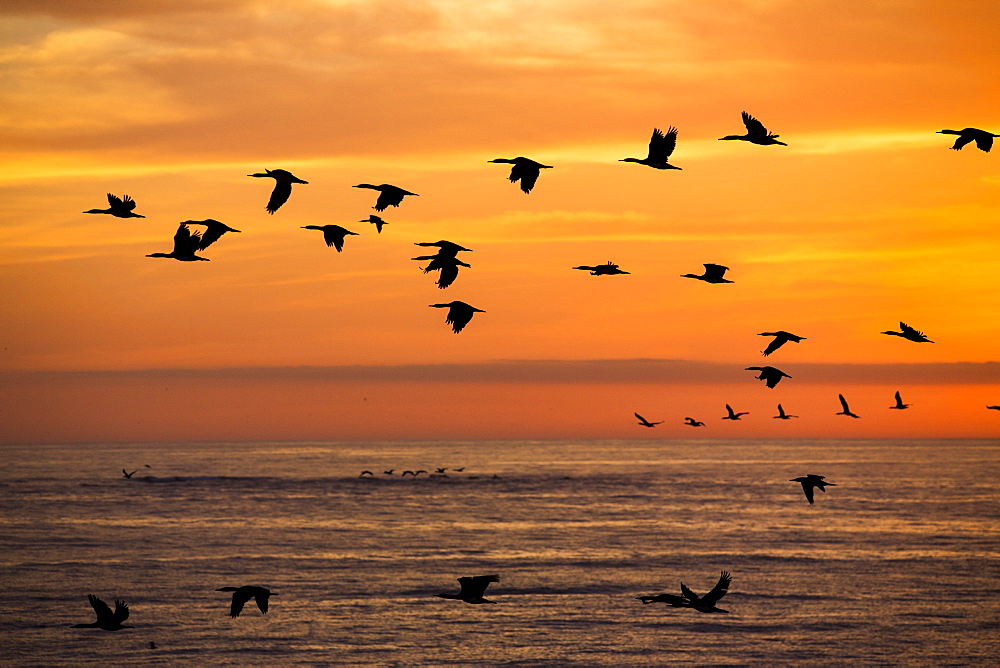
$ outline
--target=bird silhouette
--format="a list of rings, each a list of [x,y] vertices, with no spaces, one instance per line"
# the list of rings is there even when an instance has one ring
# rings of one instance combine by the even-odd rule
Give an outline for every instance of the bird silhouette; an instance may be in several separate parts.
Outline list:
[[[389,206],[398,207],[404,197],[408,195],[415,196],[419,195],[395,186],[387,184],[374,185],[370,184],[359,184],[352,187],[376,190],[380,192],[375,205],[373,208],[379,212],[383,211]]]
[[[767,387],[772,389],[779,383],[782,378],[786,377],[791,378],[788,374],[772,366],[750,366],[744,370],[755,370],[761,372],[756,378],[764,381]]]
[[[680,170],[681,168],[670,164],[666,161],[675,149],[678,132],[677,128],[671,126],[666,133],[654,128],[648,147],[647,157],[642,159],[634,158],[626,158],[619,161],[634,162],[658,169],[675,169]]]
[[[110,193],[106,193],[109,205],[108,209],[92,209],[82,212],[92,214],[107,214],[121,218],[144,218],[146,217],[135,213],[136,202],[126,194],[122,199]]]
[[[461,301],[453,301],[448,303],[432,304],[428,306],[438,308],[449,308],[446,320],[446,324],[451,324],[455,334],[460,333],[473,317],[474,313],[479,312],[486,312]]]
[[[850,411],[849,405],[845,398],[842,394],[838,394],[838,397],[841,404],[843,410],[835,414],[849,416],[855,418],[859,418],[860,416]]]
[[[900,392],[897,390],[894,395],[895,401],[895,405],[889,407],[890,409],[894,409],[901,410],[906,409],[911,405],[903,403]]]
[[[122,471],[124,478],[129,479],[131,479],[133,475],[137,472],[137,470],[130,473],[128,472],[123,468]]]
[[[629,274],[631,273],[620,269],[618,265],[608,261],[606,264],[593,266],[577,266],[572,269],[589,271],[591,275],[606,275]]]
[[[635,597],[644,604],[661,602],[673,607],[691,608],[703,613],[727,613],[729,611],[716,607],[716,603],[725,596],[732,581],[731,573],[722,570],[719,581],[711,591],[700,597],[687,587],[683,582],[680,586],[683,596],[678,596],[671,594],[660,594]]]
[[[441,593],[435,595],[438,597],[455,600],[461,600],[467,603],[473,604],[494,603],[497,602],[484,599],[483,595],[490,583],[499,582],[500,578],[497,574],[489,575],[459,577],[458,580],[462,588],[458,594]]]
[[[657,425],[662,423],[662,421],[650,422],[636,412],[634,413],[635,417],[639,420],[638,424],[645,427],[654,427]]]
[[[684,418],[686,426],[698,427],[702,427],[706,426],[705,423],[694,419],[690,417],[686,417]]]
[[[342,252],[346,235],[357,235],[357,234],[337,225],[330,224],[321,226],[313,225],[302,226],[301,229],[306,229],[319,230],[323,232],[325,242],[328,247],[334,247],[338,252]]]
[[[438,251],[436,255],[442,257],[456,257],[458,252],[465,251],[471,252],[471,250],[453,242],[445,240],[440,240],[435,242],[415,242],[414,245],[425,247],[438,247]],[[424,256],[416,259],[429,259],[435,256]]]
[[[1000,410],[1000,405],[987,405],[986,407],[987,409]]]
[[[728,413],[729,414],[721,419],[736,420],[740,420],[741,416],[749,414],[749,412],[735,412],[729,404],[726,404],[725,406]]]
[[[73,625],[73,628],[98,628],[108,631],[116,631],[125,628],[134,628],[130,625],[123,625],[122,622],[129,618],[129,608],[122,599],[115,599],[115,609],[113,613],[109,606],[102,600],[92,594],[88,594],[88,599],[96,614],[97,618],[95,622],[91,623]]]
[[[378,233],[380,234],[384,225],[389,224],[380,217],[375,215],[371,215],[366,219],[364,219],[358,222],[369,222],[375,225]]]
[[[1000,136],[986,131],[974,128],[965,128],[961,130],[949,130],[947,129],[937,132],[943,134],[959,135],[951,149],[953,150],[960,150],[968,143],[975,141],[977,148],[985,152],[989,152],[992,149],[993,139]]]
[[[208,258],[201,257],[195,254],[202,246],[202,238],[200,233],[196,231],[192,231],[185,223],[181,223],[176,232],[173,239],[174,245],[173,250],[169,253],[157,253],[149,254],[145,257],[159,257],[170,258],[182,261],[209,261]]]
[[[359,475],[359,477],[370,476],[374,476],[373,472],[369,470],[363,470]]]
[[[460,247],[455,248],[449,247],[443,247],[437,254],[414,257],[413,260],[430,260],[429,264],[422,269],[425,274],[431,271],[439,271],[439,276],[437,284],[440,289],[446,288],[453,284],[458,275],[458,266],[472,268],[469,264],[457,259],[456,255],[459,250],[470,250]],[[432,244],[416,244],[420,245],[434,245]],[[449,242],[436,242],[440,243],[451,243]]]
[[[777,140],[779,135],[768,132],[761,122],[743,110],[741,114],[747,133],[744,135],[730,135],[719,139],[722,140],[740,140],[761,145],[788,145]]]
[[[700,275],[690,274],[685,274],[680,276],[701,280],[710,283],[732,283],[734,282],[723,277],[728,267],[716,264],[706,263],[702,263],[705,268],[704,273]]]
[[[436,473],[440,474],[444,474],[448,469],[447,467],[439,468],[441,467],[437,468],[436,469]]]
[[[217,589],[216,591],[233,592],[232,600],[230,610],[231,617],[235,618],[239,616],[246,602],[254,597],[257,606],[263,614],[267,614],[269,597],[277,594],[264,587],[245,585],[237,588],[229,586]]]
[[[388,469],[390,470],[385,470],[384,469],[383,474],[388,475],[393,475],[394,471],[394,469]]]
[[[269,170],[265,168],[265,172],[247,175],[251,177],[269,177],[275,179],[275,184],[266,207],[268,213],[273,214],[289,199],[291,192],[293,183],[308,184],[308,182],[300,179],[286,170],[282,169]]]
[[[762,352],[762,355],[768,356],[787,342],[799,342],[805,338],[782,330],[774,332],[767,332],[759,333],[760,336],[771,336],[775,337]]]
[[[814,504],[814,487],[825,493],[824,486],[836,486],[835,483],[826,482],[823,476],[812,474],[795,478],[790,480],[801,484],[805,496],[810,504]]]
[[[786,414],[780,402],[777,406],[779,414],[777,416],[773,416],[774,419],[781,419],[786,420],[792,418],[797,418],[797,415]]]
[[[487,161],[490,163],[505,163],[513,165],[510,174],[509,179],[511,183],[516,183],[520,180],[520,188],[526,194],[530,193],[534,186],[539,176],[541,169],[552,168],[524,157],[517,157],[512,159],[500,158]]]
[[[240,233],[241,231],[230,227],[225,224],[213,219],[206,219],[199,221],[194,220],[184,221],[182,225],[199,225],[203,226],[207,229],[201,233],[201,239],[198,248],[202,251],[219,239],[225,232],[233,232]]]
[[[882,334],[897,336],[915,342],[934,342],[930,340],[922,333],[902,322],[899,323],[901,331],[883,331]]]

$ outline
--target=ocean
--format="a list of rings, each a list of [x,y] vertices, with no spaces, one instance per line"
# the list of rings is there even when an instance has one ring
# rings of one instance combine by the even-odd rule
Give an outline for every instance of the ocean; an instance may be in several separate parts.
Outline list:
[[[842,666],[846,665],[993,666],[1000,664],[1000,531],[997,484],[1000,441],[789,441],[654,440],[550,441],[8,445],[2,447],[0,661],[3,666],[430,666],[463,665],[586,666]],[[700,594],[712,589],[723,570],[733,573],[730,591],[718,604],[730,614],[709,614],[635,600],[640,595],[680,592],[681,581]],[[129,603],[133,628],[112,632],[70,626],[95,620],[87,594]],[[237,619],[229,618],[230,594],[215,589],[246,584],[264,585],[276,593],[266,617],[250,601]],[[459,591],[458,576],[499,574],[485,595],[497,605],[471,605],[434,594]],[[795,476],[821,474],[834,483],[809,506]],[[400,476],[404,470],[447,468],[443,475]]]

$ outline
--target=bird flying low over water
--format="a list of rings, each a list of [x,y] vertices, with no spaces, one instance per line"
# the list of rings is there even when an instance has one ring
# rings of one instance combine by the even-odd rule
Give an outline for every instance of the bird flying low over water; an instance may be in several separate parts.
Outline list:
[[[705,423],[694,419],[690,417],[686,417],[684,418],[686,426],[698,427],[702,427],[706,426]]]
[[[491,163],[505,163],[513,165],[509,178],[510,182],[515,183],[520,182],[521,190],[526,194],[530,193],[536,182],[541,169],[553,167],[551,167],[520,156],[512,159],[500,158],[487,161]]]
[[[380,234],[383,226],[387,224],[381,217],[375,215],[371,215],[366,219],[364,219],[358,222],[369,222],[376,225],[377,233]]]
[[[219,239],[225,232],[233,232],[240,233],[241,231],[230,227],[219,221],[212,219],[206,219],[199,221],[194,220],[184,221],[182,225],[199,225],[203,226],[207,229],[201,233],[201,239],[198,248],[202,251]]]
[[[380,194],[377,199],[374,209],[379,212],[383,211],[389,206],[398,207],[404,197],[408,195],[415,196],[419,195],[395,186],[387,184],[374,185],[370,184],[359,184],[351,187],[379,190]]]
[[[137,470],[133,471],[130,473],[126,471],[123,467],[122,471],[124,478],[129,479],[131,479],[133,476],[137,471]]]
[[[801,476],[790,480],[801,484],[805,496],[810,504],[814,504],[814,494],[813,489],[816,488],[825,493],[824,486],[836,486],[835,483],[826,482],[823,476],[812,474],[805,476]]]
[[[775,419],[781,419],[786,420],[792,418],[797,418],[797,415],[786,414],[780,402],[777,406],[779,414],[772,417]]]
[[[775,337],[762,352],[762,355],[768,356],[787,342],[791,341],[796,343],[805,339],[805,337],[798,336],[782,330],[774,332],[767,332],[759,333],[760,336],[771,336]]]
[[[342,252],[347,235],[358,235],[338,225],[331,224],[322,226],[312,225],[302,226],[301,229],[308,229],[319,230],[323,232],[325,242],[328,247],[334,247],[338,252]]]
[[[685,274],[680,276],[701,280],[710,283],[732,283],[735,282],[724,278],[724,274],[728,269],[728,267],[716,264],[708,263],[702,263],[705,268],[704,273],[700,275],[690,274]]]
[[[786,377],[791,378],[788,374],[774,367],[768,366],[758,367],[760,366],[750,366],[744,370],[755,370],[761,372],[756,378],[764,381],[767,387],[772,389],[779,383],[782,378]]]
[[[719,581],[711,591],[700,597],[687,587],[683,582],[680,586],[683,596],[678,596],[671,594],[660,594],[635,597],[644,604],[661,602],[673,607],[692,608],[703,613],[727,613],[729,611],[716,607],[716,603],[725,596],[732,581],[731,573],[722,570]]]
[[[902,322],[900,322],[900,331],[883,331],[882,334],[897,336],[915,342],[934,342],[930,340],[922,333]]]
[[[761,145],[788,145],[777,140],[779,135],[768,132],[762,123],[746,112],[744,110],[741,115],[747,130],[746,135],[731,135],[720,138],[720,140],[740,140]]]
[[[432,307],[449,309],[445,323],[452,325],[454,333],[460,333],[470,321],[476,312],[486,312],[461,301],[453,301],[448,303],[432,304],[428,306]]]
[[[648,147],[647,157],[642,159],[634,158],[626,158],[618,161],[634,162],[658,169],[675,169],[679,170],[682,168],[669,164],[667,160],[674,150],[676,145],[678,130],[671,126],[666,133],[654,128]]]
[[[269,214],[274,214],[288,199],[291,193],[293,183],[308,184],[308,182],[300,179],[284,169],[269,170],[265,168],[265,172],[247,175],[251,177],[269,177],[275,179],[275,185],[270,196],[266,209]]]
[[[860,416],[852,412],[849,407],[848,402],[842,394],[837,394],[842,407],[842,411],[835,414],[839,415],[843,415],[848,416],[855,418],[859,418]]]
[[[909,408],[910,404],[903,403],[900,392],[896,391],[894,396],[895,400],[895,405],[888,407],[891,409],[903,410]]]
[[[968,143],[975,141],[977,148],[985,152],[989,152],[992,149],[993,139],[1000,136],[986,131],[974,128],[965,128],[961,130],[951,130],[945,129],[937,133],[959,135],[951,149],[953,150],[960,150]]]
[[[125,628],[134,628],[130,625],[123,625],[122,622],[129,618],[129,608],[123,600],[115,599],[115,609],[113,613],[109,606],[102,600],[92,594],[88,594],[88,599],[96,614],[97,618],[95,622],[86,624],[75,624],[72,628],[98,628],[108,631],[116,631]]]
[[[446,593],[436,594],[437,597],[455,600],[461,600],[469,604],[497,603],[482,597],[490,583],[499,582],[500,578],[497,574],[489,575],[459,577],[458,580],[461,586],[461,591],[457,594],[450,594]]]
[[[170,258],[182,261],[209,261],[208,258],[198,256],[194,253],[202,247],[202,238],[200,232],[192,231],[185,223],[181,223],[176,232],[173,239],[174,245],[173,250],[169,253],[157,253],[149,254],[145,257],[159,257]]]
[[[619,265],[615,264],[609,261],[606,264],[593,266],[579,266],[573,267],[573,269],[589,271],[590,275],[608,275],[629,274],[631,273],[619,269]]]
[[[729,404],[725,405],[728,415],[720,419],[737,420],[741,419],[741,416],[749,414],[749,412],[735,412]]]
[[[662,423],[662,421],[650,422],[642,416],[636,412],[634,413],[635,417],[639,420],[638,424],[645,427],[654,427],[657,425]]]
[[[109,208],[105,209],[90,209],[82,213],[103,214],[107,214],[121,218],[129,218],[131,217],[144,218],[146,217],[135,213],[136,202],[126,194],[122,199],[110,193],[106,193],[109,204]]]
[[[257,606],[263,614],[267,614],[269,597],[278,594],[260,586],[254,586],[246,585],[237,588],[228,586],[217,589],[216,591],[233,592],[230,614],[232,618],[238,617],[243,609],[245,603],[254,597]]]

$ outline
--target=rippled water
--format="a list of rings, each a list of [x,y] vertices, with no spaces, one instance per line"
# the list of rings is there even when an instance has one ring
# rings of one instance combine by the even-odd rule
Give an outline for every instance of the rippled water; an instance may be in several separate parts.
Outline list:
[[[996,665],[1000,662],[997,473],[1000,442],[800,441],[766,442],[649,441],[557,442],[506,441],[454,443],[306,443],[8,446],[3,448],[0,638],[3,665],[536,665],[545,666],[704,665]],[[733,572],[731,592],[718,604],[731,614],[711,615],[636,601],[636,595],[678,592],[681,580],[701,594],[712,587],[723,569]],[[112,633],[69,626],[94,619],[86,594],[129,602],[135,628]],[[229,595],[215,588],[261,584],[277,592],[266,618],[250,603],[239,619],[228,618]],[[498,605],[469,605],[432,596],[458,590],[457,576],[491,573],[502,577],[486,594]],[[792,477],[816,472],[836,483],[810,507]],[[464,467],[443,477],[400,478],[402,470]],[[356,477],[364,468],[376,472],[374,479]],[[120,467],[139,472],[126,481]]]

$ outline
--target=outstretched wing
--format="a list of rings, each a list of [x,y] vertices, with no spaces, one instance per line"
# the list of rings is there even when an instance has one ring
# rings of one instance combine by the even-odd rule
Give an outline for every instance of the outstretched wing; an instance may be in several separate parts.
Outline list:
[[[255,593],[254,597],[257,605],[263,614],[267,614],[268,610],[268,604],[269,600],[270,592],[260,590]]]
[[[850,411],[849,406],[845,398],[842,394],[838,394],[838,397],[841,404],[842,408],[845,413],[849,413]]]
[[[682,582],[680,586],[682,591],[682,592],[686,599],[692,603],[697,603],[700,599],[698,595],[691,590]]]
[[[266,209],[269,214],[274,214],[288,199],[291,193],[291,182],[284,180],[276,179],[275,186],[270,196]]]
[[[677,128],[671,126],[666,133],[663,132],[658,129],[654,129],[649,143],[648,158],[650,160],[660,162],[665,162],[675,149],[678,131]]]
[[[901,330],[904,335],[915,335],[920,337],[924,337],[924,334],[902,322],[899,322]]]
[[[201,243],[201,234],[190,229],[185,223],[181,223],[177,231],[174,236],[174,253],[180,255],[192,255],[198,250]]]
[[[803,491],[809,503],[812,504],[814,503],[814,491],[812,483],[804,481],[800,483],[803,489]]]
[[[761,122],[746,112],[741,112],[743,121],[747,129],[748,135],[753,136],[766,137],[768,136],[768,132]]]
[[[538,178],[540,171],[537,167],[527,164],[515,164],[512,168],[511,173],[509,178],[511,182],[515,182],[520,181],[520,186],[522,191],[527,194],[532,190]]]
[[[113,615],[113,620],[120,623],[128,619],[129,615],[129,607],[123,600],[117,599],[115,601],[115,609]]]
[[[785,338],[779,336],[774,338],[768,345],[762,353],[763,356],[767,356],[782,346],[786,342]]]
[[[323,229],[324,239],[328,247],[332,246],[339,252],[343,251],[345,236],[337,230],[331,227],[327,227]]]
[[[726,571],[722,571],[718,582],[713,589],[702,598],[702,602],[713,605],[727,593],[732,580],[731,574]]]
[[[232,618],[235,618],[239,616],[246,602],[252,597],[252,593],[250,591],[242,590],[236,590],[233,594],[230,613]]]
[[[974,137],[971,135],[959,135],[952,147],[951,146],[952,150],[960,150],[967,144],[973,141]]]
[[[94,610],[97,616],[97,622],[99,623],[112,621],[114,619],[114,615],[108,605],[102,600],[92,594],[88,594],[88,599]]]
[[[491,575],[486,575],[470,577],[468,576],[458,578],[461,588],[460,595],[465,598],[482,598],[482,597],[490,583],[495,582],[499,582],[499,576],[495,574]]]
[[[990,152],[993,144],[994,137],[986,132],[975,137],[976,147],[985,152]]]

